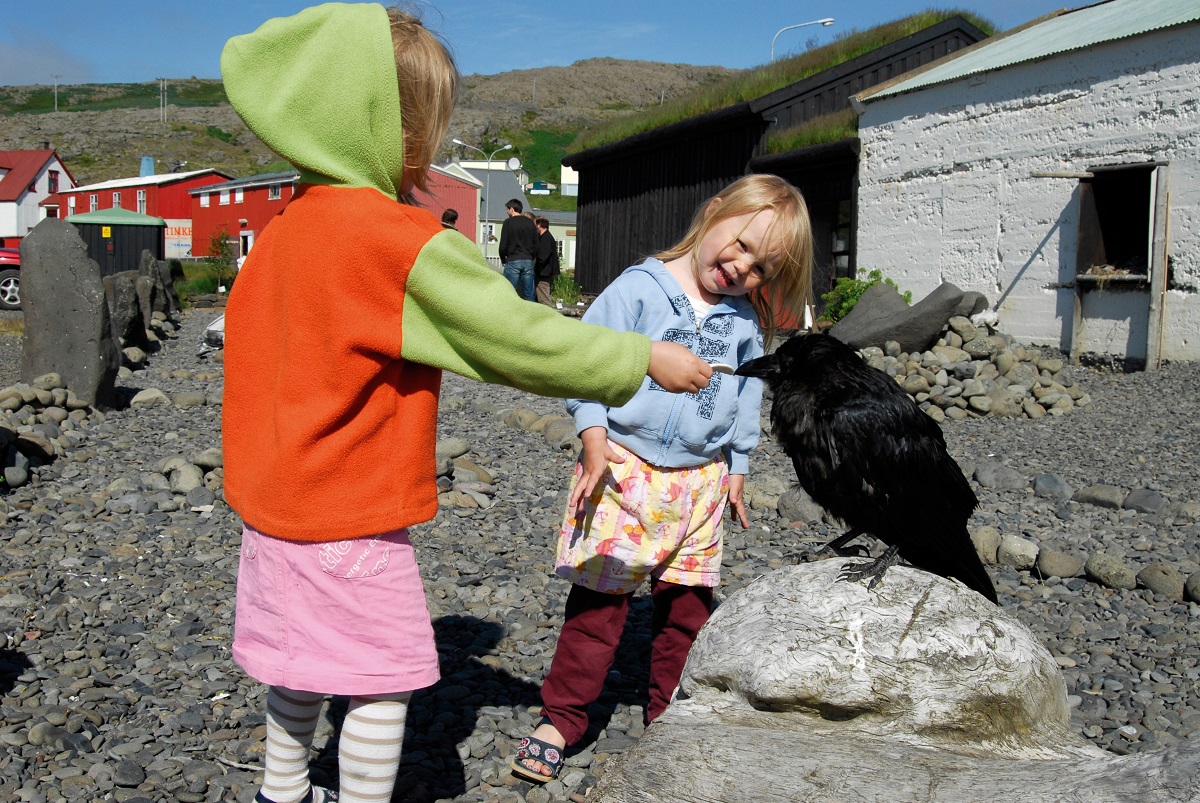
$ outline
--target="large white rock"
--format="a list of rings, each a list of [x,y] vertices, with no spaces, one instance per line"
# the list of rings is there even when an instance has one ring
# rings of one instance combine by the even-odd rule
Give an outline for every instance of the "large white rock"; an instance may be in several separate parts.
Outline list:
[[[1065,684],[1051,655],[1019,621],[960,584],[906,567],[893,567],[873,592],[860,583],[837,581],[842,561],[830,560],[778,569],[729,597],[701,632],[685,668],[678,699],[604,777],[589,801],[691,801],[870,800],[905,801],[1200,800],[1199,746],[1191,745],[1156,754],[1119,757],[1101,750],[1071,731]]]

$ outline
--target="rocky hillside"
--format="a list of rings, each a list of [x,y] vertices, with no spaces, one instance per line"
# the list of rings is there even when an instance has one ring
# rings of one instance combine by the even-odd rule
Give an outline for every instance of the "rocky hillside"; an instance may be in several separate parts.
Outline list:
[[[159,108],[119,108],[100,110],[72,110],[63,102],[58,112],[13,112],[30,93],[45,92],[49,87],[6,87],[0,106],[0,150],[55,147],[78,183],[86,184],[138,174],[141,156],[154,156],[160,173],[186,162],[186,169],[212,167],[236,177],[256,174],[278,159],[248,131],[226,102],[213,105],[179,105],[171,103],[172,82],[168,81],[168,103],[163,120]],[[457,137],[471,143],[514,138],[517,155],[521,155],[520,133],[531,129],[575,133],[598,121],[658,103],[737,72],[724,68],[600,58],[581,61],[567,67],[552,67],[464,77],[463,90],[446,141],[445,158],[451,158],[450,139]]]

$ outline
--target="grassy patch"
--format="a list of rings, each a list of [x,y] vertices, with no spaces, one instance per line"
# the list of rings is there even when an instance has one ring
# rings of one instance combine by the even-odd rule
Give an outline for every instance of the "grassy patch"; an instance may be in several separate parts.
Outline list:
[[[162,101],[160,82],[153,81],[144,83],[59,85],[58,92],[58,111],[104,110],[134,108],[158,108]],[[226,98],[222,83],[217,79],[168,79],[165,83],[167,104],[179,106],[211,106],[225,102]],[[18,112],[37,113],[54,111],[55,95],[52,85],[31,87],[6,87],[0,90],[0,114]]]
[[[25,326],[23,316],[14,316],[0,319],[0,335],[7,335],[20,337],[24,335]]]
[[[780,131],[774,131],[768,136],[767,153],[783,153],[808,146],[846,139],[857,135],[857,117],[851,108],[819,116],[793,127]]]
[[[558,211],[577,211],[578,205],[578,200],[577,196],[565,196],[555,192],[549,195],[528,195],[530,202],[535,209]]]
[[[183,277],[174,279],[174,286],[182,301],[187,304],[190,299],[198,295],[213,294],[218,293],[219,278],[211,263],[207,260],[194,260],[181,263]]]
[[[209,125],[206,128],[206,135],[228,144],[232,144],[234,139],[234,135],[221,129],[217,126]]]
[[[566,154],[568,146],[576,134],[570,132],[539,130],[532,130],[528,132],[530,143],[522,149],[523,165],[530,176],[532,180],[546,181],[557,184],[561,177],[561,160]]]
[[[932,9],[862,31],[853,29],[840,34],[829,44],[740,74],[639,113],[610,120],[582,133],[570,147],[571,153],[601,146],[703,114],[761,97],[955,16],[961,16],[989,35],[998,29],[993,23],[973,13],[956,9],[944,10]]]

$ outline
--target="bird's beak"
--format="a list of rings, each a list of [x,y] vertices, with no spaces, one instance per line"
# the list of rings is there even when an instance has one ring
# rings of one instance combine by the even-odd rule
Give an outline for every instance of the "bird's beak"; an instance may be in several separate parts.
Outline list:
[[[774,355],[766,355],[749,361],[743,364],[736,370],[735,374],[739,376],[761,378],[769,378],[778,375],[778,363]]]

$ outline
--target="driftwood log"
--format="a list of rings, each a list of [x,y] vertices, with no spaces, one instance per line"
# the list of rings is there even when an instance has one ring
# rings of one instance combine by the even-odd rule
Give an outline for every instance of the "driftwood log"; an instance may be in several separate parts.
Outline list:
[[[587,799],[601,803],[664,801],[1025,801],[1200,801],[1200,744],[1190,744],[1155,753],[1121,757],[1102,750],[1071,731],[1065,683],[1051,655],[1020,622],[958,583],[905,567],[893,567],[873,592],[860,583],[837,581],[842,560],[830,560],[778,569],[736,593],[720,606],[693,646],[675,702],[607,772]]]

